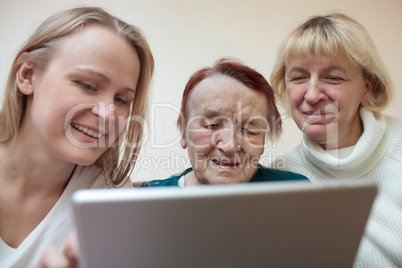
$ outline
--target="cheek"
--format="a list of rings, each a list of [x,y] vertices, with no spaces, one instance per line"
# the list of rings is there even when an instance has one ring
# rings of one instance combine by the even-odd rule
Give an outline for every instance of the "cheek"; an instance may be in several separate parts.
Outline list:
[[[199,133],[195,133],[189,134],[187,139],[188,151],[190,158],[198,158],[208,154],[214,147],[214,146],[211,141],[211,133],[207,132],[197,132]]]
[[[211,142],[212,134],[209,132],[192,132],[188,133],[188,142],[192,143],[189,145],[194,146],[200,146],[204,147],[209,144],[211,144]]]
[[[242,149],[245,153],[249,155],[250,159],[257,158],[259,159],[262,154],[264,150],[265,138],[260,136],[256,136],[252,137],[248,137],[243,139],[242,145]]]
[[[261,148],[259,147],[262,147],[263,149],[265,142],[265,132],[259,132],[261,133],[256,133],[252,135],[248,134],[247,133],[243,135],[242,142],[244,144],[250,147],[256,148],[255,147]]]
[[[117,119],[114,124],[115,132],[115,140],[120,134],[124,133],[123,132],[126,128],[128,123],[127,119],[124,119],[124,117]],[[131,122],[131,124],[135,124],[137,122]]]
[[[290,86],[289,86],[287,90],[288,99],[291,106],[293,107],[297,106],[303,101],[304,97],[304,92],[300,87]]]
[[[125,129],[128,123],[136,125],[140,125],[144,127],[145,121],[135,117],[130,119],[130,122],[128,121],[129,119],[130,110],[119,110],[121,111],[116,111],[114,116],[113,121],[109,121],[109,122],[113,122],[110,127],[113,125],[119,135],[124,129]]]

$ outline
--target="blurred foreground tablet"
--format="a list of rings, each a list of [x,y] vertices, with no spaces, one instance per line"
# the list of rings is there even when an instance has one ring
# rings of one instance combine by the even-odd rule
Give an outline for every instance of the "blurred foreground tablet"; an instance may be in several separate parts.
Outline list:
[[[112,267],[201,267],[205,268],[224,267],[351,267],[353,263],[378,188],[372,184],[337,183],[314,184],[307,182],[270,182],[232,185],[214,185],[183,188],[169,187],[129,189],[81,190],[75,193],[72,200],[79,238],[81,254],[81,267],[87,268]]]

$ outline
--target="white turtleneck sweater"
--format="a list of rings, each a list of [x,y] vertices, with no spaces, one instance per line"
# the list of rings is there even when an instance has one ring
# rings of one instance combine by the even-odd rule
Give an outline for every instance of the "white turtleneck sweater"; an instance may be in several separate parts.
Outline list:
[[[326,151],[303,134],[302,144],[292,150],[277,158],[271,165],[275,168],[303,174],[313,182],[319,182],[335,180],[353,180],[376,181],[379,191],[371,212],[356,258],[354,267],[402,267],[402,118],[396,118],[380,114],[374,114],[363,107],[360,112],[365,130],[355,146],[334,150]]]

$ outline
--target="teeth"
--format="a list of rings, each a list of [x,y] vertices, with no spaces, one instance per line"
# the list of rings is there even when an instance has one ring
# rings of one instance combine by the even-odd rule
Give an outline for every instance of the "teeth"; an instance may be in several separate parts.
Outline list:
[[[81,126],[73,123],[70,125],[76,129],[77,129],[92,137],[97,138],[101,138],[103,135],[97,132],[82,126]]]
[[[237,163],[221,162],[222,161],[216,160],[212,160],[215,164],[223,166],[236,166],[239,164]]]

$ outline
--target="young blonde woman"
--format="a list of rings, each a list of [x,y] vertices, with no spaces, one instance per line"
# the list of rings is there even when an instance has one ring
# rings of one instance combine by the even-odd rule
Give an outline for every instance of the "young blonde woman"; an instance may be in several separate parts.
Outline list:
[[[145,38],[139,29],[120,20],[102,9],[94,7],[81,7],[63,11],[50,17],[41,24],[18,53],[12,65],[5,91],[5,96],[0,115],[0,267],[26,267],[37,264],[42,253],[51,244],[61,245],[74,226],[69,204],[71,195],[75,190],[86,188],[102,188],[131,186],[129,177],[137,159],[143,133],[142,120],[147,111],[148,92],[154,66],[152,53]]]

